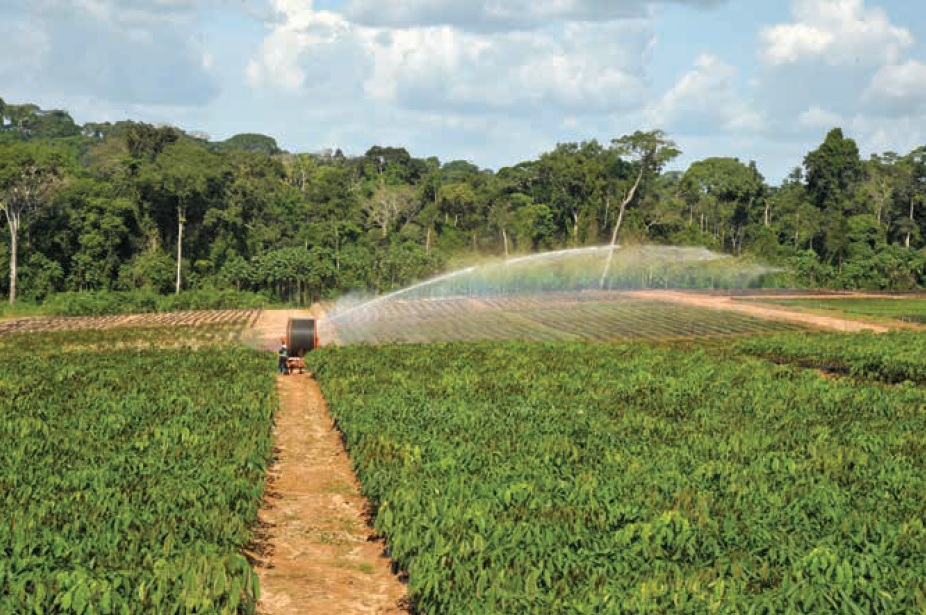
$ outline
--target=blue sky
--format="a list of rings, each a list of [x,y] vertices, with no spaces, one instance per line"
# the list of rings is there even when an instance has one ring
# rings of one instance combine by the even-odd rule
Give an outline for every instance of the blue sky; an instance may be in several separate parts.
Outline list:
[[[406,146],[413,155],[466,159],[493,169],[535,157],[560,142],[595,138],[603,142],[638,129],[664,128],[685,152],[677,167],[708,156],[733,156],[756,161],[769,182],[777,183],[837,124],[858,141],[864,156],[888,150],[906,152],[926,141],[926,3],[901,0],[290,0],[0,0],[0,96],[11,102],[35,102],[46,108],[66,108],[81,122],[132,118],[203,131],[220,140],[238,132],[268,133],[293,152],[339,147],[349,154],[360,154],[373,144]]]

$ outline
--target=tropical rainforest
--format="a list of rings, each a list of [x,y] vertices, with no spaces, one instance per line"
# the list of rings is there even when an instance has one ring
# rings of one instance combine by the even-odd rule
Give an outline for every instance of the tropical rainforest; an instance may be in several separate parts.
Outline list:
[[[904,290],[922,287],[926,278],[926,214],[926,145],[907,153],[886,152],[863,159],[855,142],[836,127],[779,185],[769,185],[755,163],[729,156],[694,161],[685,171],[668,169],[681,153],[668,134],[640,131],[603,142],[562,143],[534,159],[493,171],[467,161],[416,157],[400,146],[374,145],[361,155],[347,156],[340,149],[309,153],[287,153],[269,136],[242,133],[221,142],[177,128],[129,121],[77,124],[67,112],[0,102],[0,218],[7,227],[0,240],[1,292],[7,299],[39,303],[56,294],[95,291],[148,291],[164,295],[189,290],[252,291],[276,301],[304,303],[353,291],[378,292],[397,288],[468,259],[611,242],[697,245],[787,268],[789,285],[813,287]]]

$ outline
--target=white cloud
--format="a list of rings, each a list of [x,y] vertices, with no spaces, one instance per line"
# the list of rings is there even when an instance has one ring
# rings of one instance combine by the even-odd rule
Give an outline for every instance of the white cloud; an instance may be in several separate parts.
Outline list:
[[[311,5],[289,0],[273,0],[277,10],[285,14],[286,20],[276,26],[263,42],[257,56],[251,60],[246,69],[248,83],[253,87],[269,86],[295,92],[305,88],[313,91],[334,81],[342,83],[357,75],[358,67],[350,63],[363,53],[364,42],[357,37],[353,26],[336,13],[312,10]],[[313,71],[318,79],[310,81]]]
[[[683,76],[646,114],[650,120],[656,124],[690,134],[709,132],[719,129],[727,131],[745,133],[763,131],[767,124],[763,114],[753,109],[740,94],[736,84],[737,69],[709,54],[704,54],[696,59],[694,68]]]
[[[867,109],[873,112],[893,116],[904,116],[918,113],[926,109],[926,65],[914,60],[909,60],[903,64],[884,66],[874,75],[868,87],[863,94],[862,99]]]
[[[159,104],[167,106],[204,104],[216,95],[218,86],[205,64],[203,51],[186,23],[196,4],[187,0],[121,0],[35,0],[0,11],[0,37],[4,42],[3,57],[28,58],[32,70],[20,70],[9,82],[8,95],[27,100],[43,98],[60,99],[90,97],[98,99],[102,108],[109,102],[120,104]]]
[[[779,135],[807,136],[825,128],[840,126],[847,128],[868,114],[897,117],[918,112],[922,107],[925,90],[920,85],[926,73],[921,63],[903,60],[904,53],[916,42],[908,29],[892,21],[888,13],[868,0],[791,0],[792,21],[772,26],[761,31],[758,39],[761,85],[755,92],[756,100],[762,100],[774,131]],[[866,126],[866,134],[872,130],[869,122]]]
[[[312,5],[292,0],[274,0],[274,6],[283,19],[276,24],[247,68],[247,82],[253,87],[269,86],[304,96],[363,96],[374,102],[394,104],[406,109],[469,112],[523,112],[528,108],[550,107],[561,110],[612,113],[640,106],[645,93],[644,64],[653,39],[648,20],[629,20],[600,24],[572,22],[556,28],[496,33],[471,32],[449,26],[390,28],[360,26],[333,12],[313,10]]]
[[[846,120],[838,114],[814,106],[808,109],[801,114],[798,119],[798,123],[800,127],[810,130],[827,129],[843,125]]]
[[[449,26],[470,31],[506,31],[544,28],[556,23],[585,21],[598,23],[622,19],[647,17],[652,7],[659,4],[677,4],[700,8],[710,8],[724,3],[728,0],[488,0],[352,0],[344,13],[351,21],[368,26],[408,27]]]
[[[760,35],[761,44],[760,56],[769,66],[779,66],[811,61],[821,62],[828,65],[877,65],[896,61],[902,52],[913,44],[913,37],[908,29],[892,24],[881,8],[866,8],[864,0],[792,0],[793,23],[780,24],[764,29]]]

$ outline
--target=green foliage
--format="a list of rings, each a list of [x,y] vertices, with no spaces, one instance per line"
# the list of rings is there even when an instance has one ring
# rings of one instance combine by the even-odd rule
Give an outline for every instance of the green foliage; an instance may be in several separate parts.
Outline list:
[[[254,309],[263,308],[269,301],[264,295],[248,292],[229,290],[201,289],[176,294],[164,295],[145,290],[126,292],[107,291],[93,292],[67,292],[54,295],[43,304],[42,313],[49,316],[98,316],[111,314],[169,312],[188,310]]]
[[[847,260],[841,267],[821,261],[817,253],[811,250],[805,250],[787,259],[787,265],[795,280],[795,285],[820,288],[882,290],[892,290],[897,291],[912,290],[918,287],[926,272],[926,255],[894,245],[880,245],[873,249],[862,244],[849,244],[847,248],[863,256],[856,259]]]
[[[259,579],[239,550],[253,538],[252,527],[261,504],[272,439],[271,430],[275,404],[273,377],[265,354],[241,349],[179,350],[57,351],[73,333],[5,337],[0,355],[0,497],[0,613],[253,613],[259,593]],[[110,345],[132,338],[121,332],[104,334]]]
[[[420,614],[653,613],[918,612],[926,608],[926,465],[926,392],[912,387],[890,388],[829,381],[813,373],[746,358],[732,359],[631,346],[491,344],[325,348],[310,357],[375,513],[377,531],[385,537],[394,560],[409,573],[409,594]]]
[[[245,133],[247,134],[239,134],[222,141],[211,144],[212,148],[218,151],[239,150],[254,153],[261,153],[271,156],[283,153],[278,146],[276,140],[271,137],[259,134]]]
[[[790,335],[779,335],[752,339],[739,343],[736,347],[737,351],[757,356],[844,372],[856,377],[895,383],[910,381],[926,385],[926,333],[903,331],[878,335],[819,333],[796,336]]]
[[[58,110],[43,110],[35,105],[11,105],[3,103],[0,99],[0,130],[13,133],[27,139],[50,139],[74,137],[80,134],[81,130],[66,111]],[[10,120],[8,125],[4,123],[4,119]]]
[[[901,289],[922,287],[926,272],[921,252],[926,234],[926,147],[901,155],[888,152],[862,161],[855,143],[836,128],[826,138],[780,186],[769,186],[756,166],[728,156],[694,161],[686,172],[664,169],[680,152],[665,133],[635,131],[602,144],[595,140],[560,144],[540,156],[494,172],[467,161],[416,158],[401,146],[373,145],[362,156],[348,157],[341,152],[288,154],[269,136],[245,133],[215,144],[173,127],[131,122],[74,124],[64,112],[44,112],[36,106],[3,104],[6,126],[0,135],[0,193],[24,195],[45,174],[23,174],[24,169],[54,169],[54,181],[22,207],[23,216],[0,240],[3,264],[14,269],[10,243],[17,232],[22,297],[34,302],[54,292],[150,288],[164,294],[180,288],[222,287],[266,292],[277,300],[298,303],[354,291],[376,292],[440,273],[442,264],[473,255],[484,256],[608,243],[616,232],[620,243],[681,243],[760,258],[769,264],[793,267],[792,284],[840,288]],[[281,261],[297,261],[301,272],[285,275],[275,269]],[[8,276],[0,276],[0,294],[12,295]],[[412,245],[423,247],[426,256],[420,259]]]

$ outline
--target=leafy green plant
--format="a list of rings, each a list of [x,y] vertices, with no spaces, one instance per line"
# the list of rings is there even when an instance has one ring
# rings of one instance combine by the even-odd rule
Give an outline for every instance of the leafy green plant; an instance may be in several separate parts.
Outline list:
[[[240,550],[253,539],[252,526],[261,503],[271,443],[271,429],[275,405],[273,374],[266,354],[233,347],[213,346],[206,351],[141,348],[116,349],[116,345],[153,341],[164,332],[83,332],[68,352],[55,352],[56,342],[74,334],[3,337],[0,355],[0,542],[0,613],[252,613],[259,594],[259,580]],[[106,352],[79,346],[109,342]]]
[[[729,358],[638,346],[509,343],[328,348],[309,355],[376,516],[375,529],[386,538],[393,561],[409,574],[409,596],[423,614],[917,612],[926,608],[926,464],[926,391],[912,387],[868,386],[850,381],[831,382],[809,371],[742,357]]]
[[[910,381],[922,384],[926,383],[926,334],[912,331],[897,331],[879,335],[824,333],[793,335],[782,334],[745,340],[736,345],[736,351],[782,362],[791,362],[807,367],[818,367],[843,372],[851,376],[892,383]]]

